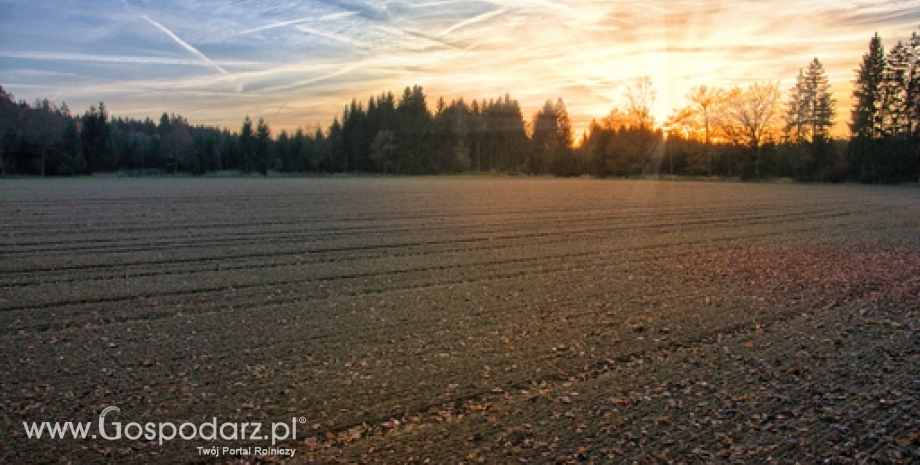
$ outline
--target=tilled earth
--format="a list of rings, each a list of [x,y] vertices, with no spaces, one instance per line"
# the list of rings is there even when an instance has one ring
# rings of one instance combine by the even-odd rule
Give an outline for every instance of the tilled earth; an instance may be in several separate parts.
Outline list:
[[[738,463],[911,463],[920,461],[920,189],[905,188],[572,180],[431,178],[427,179],[154,180],[116,179],[0,182],[0,313],[0,462],[209,462],[196,447],[271,445],[261,441],[151,441],[27,438],[22,422],[65,421],[96,422],[103,408],[118,405],[123,422],[283,421],[302,418],[296,439],[278,445],[297,450],[293,463]]]

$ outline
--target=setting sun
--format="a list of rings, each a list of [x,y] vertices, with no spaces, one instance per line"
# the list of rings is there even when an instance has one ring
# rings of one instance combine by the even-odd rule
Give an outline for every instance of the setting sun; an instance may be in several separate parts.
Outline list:
[[[0,0],[0,430],[0,463],[554,463],[917,463],[920,401],[920,1],[584,0]]]
[[[783,92],[793,84],[796,73],[816,56],[826,64],[835,98],[844,109],[849,105],[854,70],[869,38],[876,30],[891,43],[909,33],[920,21],[916,2],[752,2],[686,1],[678,2],[454,1],[410,2],[320,1],[300,3],[248,2],[145,3],[126,0],[103,7],[40,1],[19,5],[0,16],[0,81],[8,91],[27,101],[44,96],[80,109],[102,100],[115,115],[143,118],[174,111],[197,122],[237,128],[244,114],[264,116],[276,129],[327,124],[351,100],[420,83],[433,98],[491,99],[508,93],[520,102],[528,119],[547,99],[565,99],[577,134],[594,118],[602,117],[621,104],[625,82],[650,75],[659,93],[652,114],[663,122],[690,87],[700,84],[728,87],[766,80],[779,81]]]

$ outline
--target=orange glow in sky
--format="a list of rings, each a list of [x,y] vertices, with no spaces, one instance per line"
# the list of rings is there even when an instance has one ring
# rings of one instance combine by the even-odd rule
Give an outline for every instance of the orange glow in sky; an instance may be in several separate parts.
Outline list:
[[[155,118],[164,111],[185,116],[194,124],[221,125],[237,130],[244,115],[263,116],[274,129],[328,125],[354,97],[363,102],[387,89],[399,95],[406,85],[422,84],[432,106],[438,97],[474,99],[495,98],[507,93],[521,102],[527,121],[546,99],[564,98],[577,134],[594,118],[601,118],[623,103],[622,93],[627,83],[641,76],[650,75],[659,93],[654,113],[660,123],[679,105],[688,89],[699,84],[728,87],[767,80],[778,81],[783,92],[791,88],[798,70],[817,57],[824,63],[838,104],[838,128],[842,128],[849,118],[853,75],[873,33],[880,32],[888,48],[906,37],[920,25],[920,1],[724,1],[690,0],[617,1],[509,0],[479,1],[427,0],[418,1],[372,0],[197,2],[123,0],[88,4],[74,1],[36,0],[0,10],[0,85],[21,99],[47,98],[66,102],[78,113],[99,100],[105,101],[112,115]]]

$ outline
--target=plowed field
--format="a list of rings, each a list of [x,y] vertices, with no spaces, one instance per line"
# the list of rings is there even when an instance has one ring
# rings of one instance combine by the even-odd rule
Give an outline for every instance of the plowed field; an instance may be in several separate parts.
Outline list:
[[[118,406],[107,422],[298,422],[297,436],[275,446],[297,449],[293,462],[392,463],[672,463],[748,462],[917,463],[920,451],[920,189],[673,182],[528,179],[426,178],[422,179],[108,179],[0,181],[0,463],[232,462],[240,457],[202,455],[197,447],[268,446],[265,440],[129,440],[28,438],[23,422],[91,422],[93,435],[102,409]],[[273,456],[247,456],[243,460],[282,460]]]

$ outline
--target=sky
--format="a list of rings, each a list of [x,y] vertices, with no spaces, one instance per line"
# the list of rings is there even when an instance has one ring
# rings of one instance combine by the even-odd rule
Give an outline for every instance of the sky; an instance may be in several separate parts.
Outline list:
[[[920,27],[920,0],[872,1],[651,0],[647,1],[486,0],[482,1],[428,0],[238,0],[234,1],[120,0],[0,0],[0,85],[19,99],[47,98],[78,113],[103,100],[113,116],[156,119],[164,112],[182,114],[193,124],[215,125],[238,130],[244,116],[263,117],[276,132],[282,128],[327,126],[354,97],[362,102],[386,90],[399,96],[406,86],[423,85],[432,107],[438,98],[492,99],[508,93],[522,104],[526,121],[548,100],[564,99],[577,135],[592,121],[623,105],[625,86],[641,76],[650,76],[659,94],[653,112],[662,122],[673,109],[687,104],[682,97],[696,84],[727,87],[768,80],[778,81],[784,93],[793,85],[798,71],[816,57],[825,65],[838,105],[838,128],[849,119],[853,75],[873,33],[879,32],[888,48]]]

